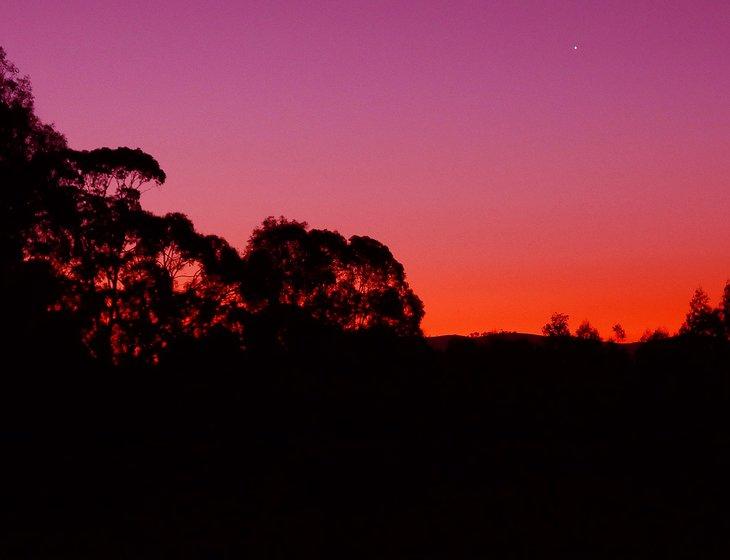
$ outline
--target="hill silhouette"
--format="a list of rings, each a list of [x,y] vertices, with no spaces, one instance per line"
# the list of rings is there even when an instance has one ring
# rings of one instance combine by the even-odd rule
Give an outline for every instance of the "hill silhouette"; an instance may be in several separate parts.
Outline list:
[[[167,176],[152,156],[132,147],[72,150],[60,133],[36,117],[30,85],[0,50],[0,274],[3,319],[0,433],[4,459],[0,463],[0,557],[9,559],[308,558],[657,558],[724,557],[727,553],[728,400],[730,389],[730,286],[718,308],[698,289],[680,333],[649,332],[640,343],[605,342],[587,321],[571,333],[567,316],[556,312],[544,327],[545,336],[515,333],[424,338],[420,325],[425,310],[390,248],[367,236],[344,236],[284,218],[266,218],[241,252],[219,236],[200,234],[184,214],[155,215],[141,206],[142,189],[162,185]],[[617,324],[613,334],[619,342],[626,336]]]
[[[499,331],[501,332],[484,333],[473,335],[442,335],[428,336],[427,339],[429,346],[436,350],[443,351],[447,349],[453,344],[459,344],[463,342],[472,341],[482,345],[487,345],[497,343],[501,341],[510,342],[525,342],[535,346],[544,346],[551,343],[548,336],[529,333]],[[625,350],[631,353],[636,352],[641,346],[642,342],[623,342],[611,341],[606,344],[618,344]]]
[[[450,344],[469,339],[476,341],[483,344],[487,344],[496,340],[513,341],[526,341],[536,345],[541,345],[545,343],[546,336],[528,333],[510,332],[497,332],[493,333],[487,333],[475,336],[455,335],[439,335],[427,337],[429,345],[435,349],[440,350],[446,350]]]

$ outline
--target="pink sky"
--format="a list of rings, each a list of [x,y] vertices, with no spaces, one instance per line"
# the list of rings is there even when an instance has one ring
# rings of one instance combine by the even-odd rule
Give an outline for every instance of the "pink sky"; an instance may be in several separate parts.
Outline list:
[[[55,123],[75,148],[127,145],[153,153],[169,176],[165,187],[144,197],[148,208],[160,212],[178,209],[188,214],[202,231],[221,234],[240,248],[263,217],[280,214],[348,234],[368,234],[386,243],[406,268],[412,286],[425,302],[427,335],[500,329],[537,332],[553,310],[569,313],[573,326],[588,317],[604,334],[619,320],[632,338],[648,327],[678,328],[694,288],[702,284],[715,300],[730,272],[730,2],[327,2],[41,2],[5,0],[0,21],[0,44],[33,83],[40,117]]]

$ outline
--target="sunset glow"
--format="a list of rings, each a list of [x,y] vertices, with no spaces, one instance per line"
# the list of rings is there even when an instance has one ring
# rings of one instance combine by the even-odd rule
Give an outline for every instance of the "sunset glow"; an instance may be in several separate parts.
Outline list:
[[[596,3],[485,2],[355,3],[345,11],[336,3],[256,2],[33,2],[4,2],[0,36],[10,58],[32,79],[39,116],[63,131],[73,149],[129,145],[153,154],[168,175],[165,186],[145,193],[144,205],[155,212],[184,211],[203,232],[220,234],[242,249],[254,227],[269,215],[282,215],[347,235],[368,235],[385,243],[405,266],[410,284],[425,303],[424,331],[429,335],[498,330],[538,332],[553,311],[569,313],[572,327],[587,318],[607,337],[614,322],[621,322],[632,340],[649,327],[679,328],[694,288],[703,286],[715,302],[730,274],[730,102],[730,2],[678,2],[667,6],[633,1]]]

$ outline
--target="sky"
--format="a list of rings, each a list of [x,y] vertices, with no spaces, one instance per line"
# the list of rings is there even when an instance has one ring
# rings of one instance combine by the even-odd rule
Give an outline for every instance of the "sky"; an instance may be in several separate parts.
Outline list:
[[[368,235],[384,242],[404,265],[412,287],[425,303],[424,331],[430,335],[499,330],[537,332],[554,311],[570,314],[572,328],[588,318],[605,336],[616,321],[635,339],[647,328],[678,328],[694,288],[702,286],[717,300],[730,271],[730,2],[622,2],[454,1],[383,2],[63,1],[3,0],[0,45],[33,83],[38,114],[66,134],[72,148],[137,146],[155,156],[169,177],[164,187],[144,194],[144,205],[155,212],[182,211],[205,233],[218,233],[242,249],[254,227],[269,215],[282,215],[347,235]]]

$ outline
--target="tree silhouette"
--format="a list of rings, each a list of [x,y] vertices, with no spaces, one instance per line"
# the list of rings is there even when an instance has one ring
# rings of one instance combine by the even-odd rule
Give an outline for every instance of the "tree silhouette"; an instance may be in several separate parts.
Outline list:
[[[552,337],[570,337],[570,331],[568,323],[569,319],[568,315],[555,312],[550,318],[549,322],[543,326],[542,331],[545,336]]]
[[[292,306],[304,311],[313,318],[334,324],[345,330],[384,328],[400,335],[419,335],[423,304],[408,286],[403,268],[384,245],[368,237],[352,236],[349,241],[336,232],[315,229],[309,230],[306,223],[272,218],[267,219],[251,236],[245,254],[245,273],[241,291],[253,310],[269,306]]]
[[[726,338],[730,338],[730,279],[725,284],[721,301],[720,308],[720,312],[723,323]]]
[[[0,46],[0,185],[0,260],[7,265],[10,261],[19,262],[22,258],[30,230],[46,217],[49,211],[49,205],[58,189],[58,183],[51,156],[66,147],[64,137],[50,126],[41,123],[34,113],[34,101],[29,79],[19,75],[18,70],[6,57],[5,51]]]
[[[58,153],[66,148],[65,138],[52,127],[41,122],[34,113],[34,101],[29,80],[19,74],[18,70],[7,58],[4,50],[0,46],[0,306],[2,310],[5,335],[1,341],[11,351],[22,352],[24,348],[38,357],[38,348],[31,348],[32,344],[50,344],[49,339],[40,337],[48,318],[48,309],[52,307],[64,288],[59,281],[55,269],[46,262],[41,262],[36,258],[34,240],[49,236],[57,219],[70,204],[59,179]]]
[[[575,337],[584,340],[600,341],[601,339],[598,329],[594,328],[587,320],[582,322],[576,330]]]
[[[612,327],[613,336],[617,342],[622,342],[626,340],[626,333],[624,329],[621,324],[617,323]]]
[[[69,189],[75,189],[76,222],[66,230],[68,250],[56,255],[56,265],[74,286],[74,291],[65,301],[73,309],[82,310],[88,322],[84,338],[95,356],[110,359],[114,356],[143,357],[154,344],[151,339],[156,339],[158,345],[163,344],[164,330],[155,326],[165,317],[158,305],[165,300],[170,288],[150,257],[147,228],[153,217],[142,209],[140,202],[140,189],[147,184],[161,185],[166,177],[154,159],[140,150],[103,148],[96,150],[79,152],[68,150],[65,154],[67,163],[75,174],[65,183]]]
[[[704,336],[719,337],[724,336],[724,328],[720,310],[711,308],[709,297],[705,291],[701,288],[697,288],[694,293],[689,303],[690,308],[687,314],[684,322],[680,329],[680,334],[690,336]]]

